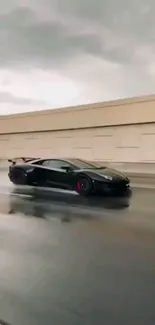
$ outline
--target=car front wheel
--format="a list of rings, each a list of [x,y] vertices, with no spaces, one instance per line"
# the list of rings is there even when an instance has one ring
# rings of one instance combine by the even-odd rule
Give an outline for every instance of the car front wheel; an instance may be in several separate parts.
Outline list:
[[[81,195],[85,196],[91,194],[92,190],[92,183],[90,179],[85,176],[82,176],[78,178],[76,184],[76,192]]]

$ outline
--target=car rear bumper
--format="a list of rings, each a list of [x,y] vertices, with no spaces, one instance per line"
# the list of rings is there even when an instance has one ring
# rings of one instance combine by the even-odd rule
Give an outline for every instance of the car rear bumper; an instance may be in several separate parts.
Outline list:
[[[8,173],[8,176],[11,182],[13,182],[13,177],[12,179],[11,173]]]
[[[12,173],[8,173],[8,176],[10,180],[13,184],[16,184],[16,180]]]

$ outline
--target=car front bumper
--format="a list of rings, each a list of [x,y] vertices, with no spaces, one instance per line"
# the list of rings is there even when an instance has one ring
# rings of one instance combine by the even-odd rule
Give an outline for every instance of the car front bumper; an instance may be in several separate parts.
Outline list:
[[[94,193],[99,193],[102,195],[118,197],[131,197],[132,195],[132,189],[130,185],[131,184],[123,181],[119,181],[121,182],[112,182],[94,183]]]

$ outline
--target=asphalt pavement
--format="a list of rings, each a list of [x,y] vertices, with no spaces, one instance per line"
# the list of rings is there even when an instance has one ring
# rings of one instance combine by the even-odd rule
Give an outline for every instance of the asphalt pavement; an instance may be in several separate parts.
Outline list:
[[[112,201],[105,202],[102,209],[79,207],[60,203],[56,205],[50,201],[44,202],[33,197],[30,192],[24,193],[15,193],[5,174],[1,176],[0,191],[0,285],[0,318],[12,325],[72,325],[132,325],[155,325],[155,310],[154,306],[155,298],[155,189],[134,188],[130,208],[115,207]]]

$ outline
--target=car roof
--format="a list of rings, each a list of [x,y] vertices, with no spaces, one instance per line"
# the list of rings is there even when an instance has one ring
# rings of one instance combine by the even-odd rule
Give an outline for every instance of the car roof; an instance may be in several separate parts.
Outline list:
[[[85,161],[85,160],[77,158],[67,157],[54,157],[52,158],[48,157],[44,157],[42,158],[38,158],[31,160],[26,161],[29,162],[33,162],[43,160],[62,160],[72,162],[81,161]]]
[[[84,163],[89,163],[89,162],[82,159],[69,157],[54,157],[52,158],[48,157],[44,158],[46,157],[42,158],[36,159],[30,161],[24,162],[27,164],[33,164],[43,160],[58,160],[62,161],[67,162],[76,166],[79,166],[80,168],[79,164],[83,162]]]

